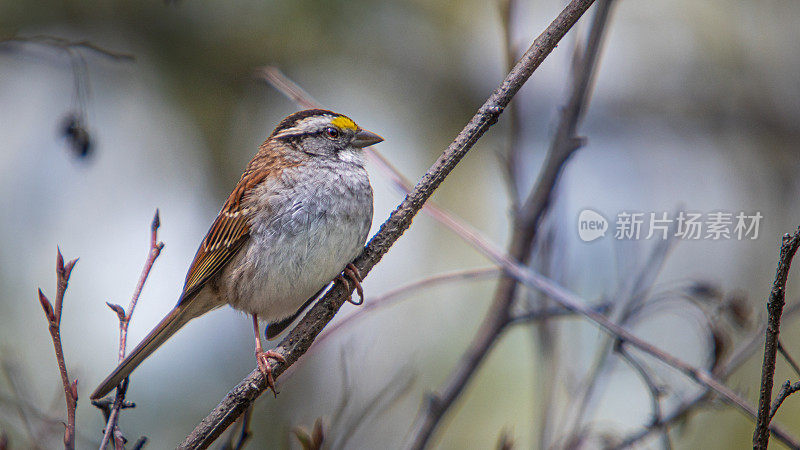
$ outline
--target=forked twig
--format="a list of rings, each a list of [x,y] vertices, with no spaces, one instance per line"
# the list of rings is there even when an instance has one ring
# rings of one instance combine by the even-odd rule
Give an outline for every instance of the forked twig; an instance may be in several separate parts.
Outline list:
[[[777,411],[787,397],[792,394],[796,392],[800,391],[800,381],[793,384],[787,380],[782,386],[777,396],[773,402],[770,409],[769,418],[771,420],[777,412]]]

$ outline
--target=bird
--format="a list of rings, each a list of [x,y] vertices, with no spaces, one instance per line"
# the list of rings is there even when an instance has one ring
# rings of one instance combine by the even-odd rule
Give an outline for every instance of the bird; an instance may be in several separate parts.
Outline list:
[[[353,283],[362,301],[361,275],[352,262],[363,248],[372,222],[373,208],[373,193],[363,157],[364,148],[383,141],[382,137],[360,127],[348,116],[322,109],[308,109],[293,113],[282,120],[260,147],[222,207],[198,249],[189,269],[177,304],[98,387],[91,395],[92,400],[102,398],[117,386],[151,354],[189,321],[226,304],[252,316],[257,366],[265,376],[268,386],[276,393],[269,363],[270,358],[285,362],[279,353],[263,349],[259,329],[259,320],[267,323],[266,338],[271,340],[292,323],[307,306],[335,279]]]

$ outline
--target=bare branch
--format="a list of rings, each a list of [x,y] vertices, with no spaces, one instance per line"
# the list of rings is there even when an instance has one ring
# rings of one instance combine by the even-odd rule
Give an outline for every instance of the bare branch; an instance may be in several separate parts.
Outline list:
[[[64,295],[66,291],[71,273],[78,259],[72,260],[65,265],[60,249],[58,249],[56,265],[57,281],[57,288],[55,308],[39,288],[38,296],[48,322],[57,362],[65,395],[67,414],[67,421],[63,439],[66,450],[75,449],[75,414],[78,396],[77,391],[77,379],[71,382],[68,375],[61,342],[60,327]]]
[[[426,173],[414,189],[390,216],[354,263],[362,275],[366,276],[372,268],[411,224],[412,220],[435,190],[489,127],[496,122],[503,110],[525,82],[582,14],[592,4],[593,0],[573,0],[548,28],[537,39],[502,83],[492,94],[431,168]],[[322,329],[333,317],[349,294],[343,284],[337,283],[311,309],[301,321],[274,350],[286,358],[286,363],[271,362],[272,375],[277,377],[305,352]],[[179,447],[184,448],[205,448],[263,392],[266,384],[263,376],[259,370],[255,370],[232,390],[222,401],[194,430]]]
[[[119,363],[123,361],[126,353],[127,335],[128,327],[145,283],[154,264],[164,247],[164,243],[158,240],[157,232],[160,225],[159,212],[157,208],[151,223],[151,232],[149,249],[147,258],[131,299],[127,312],[120,306],[106,302],[108,306],[117,314],[119,322],[119,353],[118,357]],[[100,445],[100,450],[104,450],[113,436],[115,449],[122,449],[124,445],[124,439],[117,425],[120,411],[125,403],[125,397],[128,385],[127,377],[117,388],[114,400],[106,417],[106,425],[103,438]]]
[[[788,274],[792,260],[800,244],[800,227],[793,235],[785,234],[783,237],[775,280],[767,303],[768,317],[765,346],[758,411],[758,417],[753,438],[754,449],[766,450],[769,439],[768,426],[771,420],[769,415],[775,367],[781,316],[785,302],[785,291]]]

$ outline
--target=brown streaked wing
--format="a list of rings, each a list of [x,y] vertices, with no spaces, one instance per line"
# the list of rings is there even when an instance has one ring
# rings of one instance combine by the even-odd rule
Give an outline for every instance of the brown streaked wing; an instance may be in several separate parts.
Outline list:
[[[201,244],[189,269],[179,304],[183,303],[194,296],[204,286],[207,281],[221,270],[238,252],[249,236],[248,211],[242,205],[244,196],[249,189],[262,181],[267,176],[265,171],[249,171],[243,175],[238,184],[229,197]]]
[[[194,296],[212,276],[218,273],[235,255],[244,243],[249,235],[249,227],[243,214],[238,217],[227,217],[221,214],[215,221],[197,252],[187,275],[185,284],[179,305]],[[215,235],[223,238],[215,241],[208,240]]]
[[[262,144],[237,185],[226,201],[223,207],[199,248],[187,275],[183,292],[179,304],[189,300],[237,254],[249,236],[249,226],[248,219],[250,212],[242,204],[247,193],[255,186],[269,177],[279,178],[282,171],[287,168],[299,165],[301,161],[294,159],[288,161],[285,157],[287,148],[273,145],[268,141]]]

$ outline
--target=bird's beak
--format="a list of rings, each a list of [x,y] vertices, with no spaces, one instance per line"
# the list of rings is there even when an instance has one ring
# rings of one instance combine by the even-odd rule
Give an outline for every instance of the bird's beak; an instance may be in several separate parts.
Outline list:
[[[382,142],[384,139],[380,136],[376,134],[366,130],[359,128],[352,142],[352,145],[358,148],[362,148]]]

